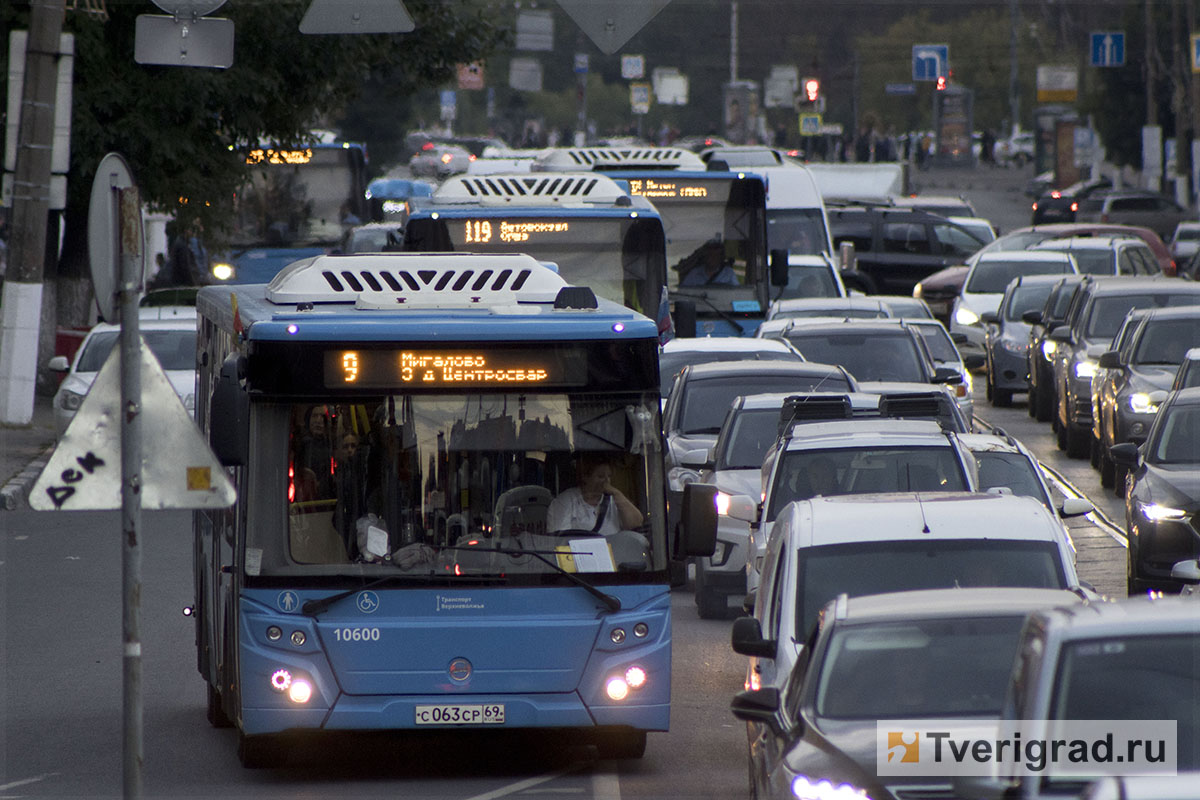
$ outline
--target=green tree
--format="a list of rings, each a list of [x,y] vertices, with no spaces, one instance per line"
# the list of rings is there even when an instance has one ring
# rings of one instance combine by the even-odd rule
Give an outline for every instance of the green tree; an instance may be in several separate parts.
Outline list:
[[[121,152],[131,164],[144,201],[156,210],[173,213],[180,225],[199,220],[210,233],[226,226],[231,200],[246,176],[244,149],[262,143],[297,144],[312,128],[338,126],[350,102],[369,80],[385,81],[397,98],[450,79],[456,63],[484,58],[508,35],[491,22],[484,3],[405,0],[417,28],[411,34],[302,35],[297,28],[310,0],[237,0],[224,5],[217,14],[235,21],[235,64],[227,70],[141,65],[133,59],[136,16],[145,13],[163,13],[149,2],[107,2],[104,16],[74,11],[68,14],[63,29],[75,35],[71,162],[63,246],[59,263],[50,267],[48,278],[78,279],[87,274],[86,223],[89,191],[98,161],[109,151]],[[60,320],[65,324],[83,323],[91,299],[82,292],[60,292]],[[28,27],[29,3],[6,3],[0,6],[0,27],[6,30]]]

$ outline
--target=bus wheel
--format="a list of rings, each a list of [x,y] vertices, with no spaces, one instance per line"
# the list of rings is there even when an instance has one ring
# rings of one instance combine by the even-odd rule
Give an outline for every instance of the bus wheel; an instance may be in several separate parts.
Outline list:
[[[641,759],[645,753],[647,738],[647,732],[629,729],[611,729],[599,731],[595,742],[601,759]]]
[[[238,757],[244,768],[255,769],[275,766],[279,760],[280,752],[274,737],[266,735],[249,736],[239,730],[238,739]]]
[[[216,728],[227,728],[232,726],[232,721],[225,712],[222,705],[222,699],[220,693],[210,684],[206,684],[207,692],[207,718],[211,725]]]

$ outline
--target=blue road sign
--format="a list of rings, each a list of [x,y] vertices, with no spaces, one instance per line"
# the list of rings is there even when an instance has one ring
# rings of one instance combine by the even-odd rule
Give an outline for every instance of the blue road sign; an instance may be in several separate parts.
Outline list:
[[[924,44],[913,46],[913,81],[935,81],[940,77],[949,78],[949,44]]]
[[[1091,36],[1091,66],[1100,67],[1122,67],[1125,63],[1125,32],[1113,31],[1093,32]]]

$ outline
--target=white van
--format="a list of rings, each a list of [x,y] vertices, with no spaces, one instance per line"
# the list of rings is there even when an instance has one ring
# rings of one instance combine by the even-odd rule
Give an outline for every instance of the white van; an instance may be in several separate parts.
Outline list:
[[[834,254],[826,210],[821,191],[811,171],[803,165],[754,167],[751,171],[762,176],[767,188],[766,201],[768,232],[768,246],[770,250],[787,249],[790,255],[803,255]]]

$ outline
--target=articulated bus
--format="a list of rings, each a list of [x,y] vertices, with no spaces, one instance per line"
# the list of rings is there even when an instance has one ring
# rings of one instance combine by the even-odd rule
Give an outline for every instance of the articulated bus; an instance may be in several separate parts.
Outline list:
[[[671,632],[669,566],[688,556],[712,554],[716,527],[692,525],[678,544],[667,541],[656,323],[563,278],[528,255],[385,253],[317,256],[287,265],[268,285],[215,285],[198,291],[198,421],[239,491],[234,508],[194,514],[197,666],[207,685],[209,721],[237,728],[240,760],[248,766],[269,764],[286,752],[293,732],[547,729],[595,744],[604,757],[641,757],[648,732],[668,729]],[[560,510],[574,507],[599,472],[607,479],[591,525]],[[699,486],[684,502],[711,506],[716,493]]]
[[[661,214],[666,236],[668,287],[679,335],[687,335],[693,327],[699,335],[752,335],[762,320],[770,302],[765,181],[760,176],[746,172],[709,169],[697,155],[685,149],[665,147],[625,148],[550,148],[533,166],[535,172],[592,170],[626,182],[631,194],[648,199]]]
[[[369,221],[366,150],[362,144],[343,142],[316,142],[298,147],[255,148],[246,154],[247,163],[254,167],[250,181],[236,197],[233,229],[230,233],[228,259],[214,264],[215,278],[233,283],[266,283],[283,267],[295,260],[323,253],[339,241],[347,225]]]
[[[664,229],[659,213],[649,202],[632,197],[611,178],[593,173],[541,175],[515,173],[490,175],[461,175],[448,178],[428,200],[415,200],[405,223],[403,250],[416,252],[465,251],[485,253],[526,253],[543,262],[553,262],[566,282],[591,288],[597,295],[656,319],[664,336],[670,326],[666,288],[666,259]]]

